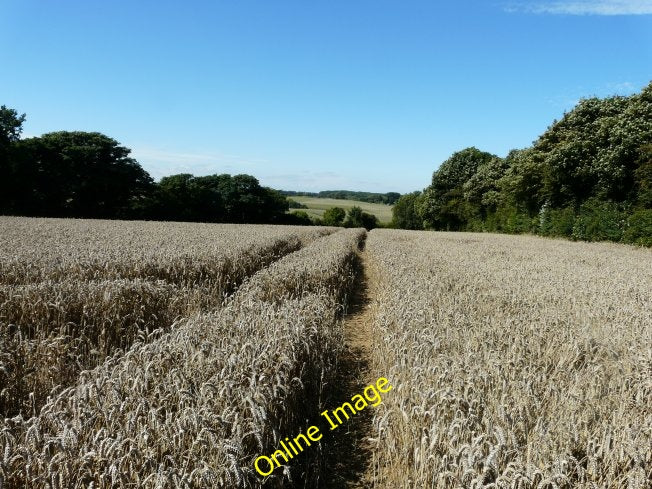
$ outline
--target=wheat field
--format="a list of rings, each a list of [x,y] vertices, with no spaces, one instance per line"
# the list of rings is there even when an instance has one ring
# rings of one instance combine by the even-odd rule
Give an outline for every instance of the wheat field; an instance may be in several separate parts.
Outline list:
[[[390,397],[373,421],[377,442],[373,464],[375,487],[480,487],[547,488],[650,487],[652,465],[652,257],[650,251],[610,244],[576,243],[519,236],[391,231],[371,232],[366,247],[374,264],[376,317],[373,323],[373,362],[376,369],[388,372],[401,395]]]
[[[301,227],[11,218],[0,216],[0,488],[205,488],[307,487],[442,488],[648,488],[652,482],[652,252],[614,244],[575,243],[524,236]],[[351,376],[361,386],[386,376],[395,387],[363,422],[351,422],[264,478],[253,467],[257,456],[274,452],[282,441],[316,423],[320,412],[352,397],[337,398]],[[351,358],[351,327],[366,346]],[[341,467],[355,460],[357,470],[335,473]],[[355,363],[361,368],[345,373]]]

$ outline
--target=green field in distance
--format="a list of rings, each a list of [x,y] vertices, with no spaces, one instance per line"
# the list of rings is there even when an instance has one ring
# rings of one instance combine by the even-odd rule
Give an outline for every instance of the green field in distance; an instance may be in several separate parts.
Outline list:
[[[288,198],[307,206],[307,209],[291,209],[291,211],[303,210],[311,216],[321,217],[324,211],[333,207],[340,207],[347,211],[354,206],[359,206],[365,212],[375,215],[381,223],[389,223],[392,219],[392,206],[384,204],[370,203],[352,200],[321,198],[305,196],[289,196]]]

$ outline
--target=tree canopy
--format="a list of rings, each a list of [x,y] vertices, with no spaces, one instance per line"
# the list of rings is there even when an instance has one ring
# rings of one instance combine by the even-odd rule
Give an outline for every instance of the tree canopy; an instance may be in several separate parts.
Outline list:
[[[193,221],[247,223],[271,223],[296,222],[296,218],[286,217],[287,199],[278,192],[260,185],[257,179],[249,175],[221,175],[197,176],[182,174],[166,176],[157,184],[130,154],[130,150],[113,139],[98,132],[60,131],[22,140],[20,136],[25,116],[2,105],[0,115],[0,213],[31,216],[100,218],[136,218]]]
[[[4,104],[0,108],[0,148],[5,147],[5,148],[11,143],[18,141],[22,132],[22,125],[26,118],[25,113],[19,116],[17,110],[8,108]]]
[[[644,244],[652,242],[652,82],[639,93],[628,97],[589,98],[581,100],[576,107],[550,126],[530,147],[512,151],[503,159],[472,147],[455,153],[434,172],[431,184],[425,189],[421,198],[404,198],[395,209],[395,226],[411,228],[418,219],[409,219],[405,216],[419,215],[426,228],[449,230],[528,232],[579,239],[623,241]]]
[[[355,200],[370,203],[381,203],[391,205],[397,201],[402,194],[395,192],[381,193],[340,190],[325,190],[327,191],[313,192],[281,191],[282,194],[288,196],[306,196],[322,198],[327,198],[349,200]]]
[[[392,222],[392,226],[397,228],[417,230],[423,228],[423,220],[421,214],[418,210],[423,193],[417,191],[407,194],[402,195],[394,205],[392,212],[393,217]]]
[[[15,141],[12,158],[5,166],[3,173],[12,184],[3,212],[38,216],[105,218],[128,217],[132,206],[140,199],[145,198],[152,187],[152,179],[133,158],[129,157],[130,150],[122,146],[116,141],[99,133],[61,131],[45,134],[41,137]]]
[[[328,226],[342,226],[346,215],[346,211],[342,208],[338,207],[333,207],[328,209],[323,213],[322,217],[322,221],[323,225]]]
[[[496,156],[471,147],[455,153],[447,160],[441,166],[433,175],[431,184],[424,193],[424,198],[422,204],[422,213],[427,226],[442,229],[459,230],[463,225],[467,212],[467,203],[464,199],[463,185],[475,174],[480,166],[492,160]]]
[[[15,191],[11,173],[12,165],[15,156],[14,146],[19,139],[22,132],[22,125],[26,118],[25,113],[19,116],[17,111],[2,105],[0,108],[0,212],[4,209],[8,209],[14,192]]]
[[[160,218],[209,222],[254,223],[268,223],[281,222],[284,214],[289,207],[286,198],[276,191],[261,186],[255,177],[247,175],[237,175],[233,176],[226,174],[195,177],[189,174],[179,174],[162,178],[159,183],[154,199],[155,215]]]
[[[362,227],[366,228],[368,230],[378,227],[378,222],[377,217],[373,215],[365,212],[358,206],[354,206],[349,209],[346,218],[343,223],[345,227],[355,228]]]

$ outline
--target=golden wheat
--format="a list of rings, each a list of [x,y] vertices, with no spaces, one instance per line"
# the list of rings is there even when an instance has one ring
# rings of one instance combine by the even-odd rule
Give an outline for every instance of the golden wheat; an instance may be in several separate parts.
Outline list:
[[[283,244],[287,253],[316,238],[332,232],[337,228],[309,228],[297,226],[245,225],[160,222],[24,218],[0,216],[0,227],[2,234],[0,241],[0,284],[17,285],[49,280],[56,281],[75,278],[80,280],[133,279],[162,280],[179,285],[209,285],[226,287],[237,274],[246,276],[255,271],[259,255],[270,251],[274,260],[281,251],[273,248]]]
[[[337,368],[345,345],[341,322],[359,268],[358,255],[365,231],[315,228],[1,218],[4,233],[0,243],[0,404],[6,416],[0,420],[0,488],[131,487],[313,487],[328,478],[320,444],[265,479],[255,472],[253,462],[259,454],[271,453],[283,438],[310,426],[341,374]],[[372,432],[360,436],[372,441],[368,485],[385,488],[645,488],[652,485],[652,258],[649,250],[606,244],[572,243],[531,237],[373,230],[366,244],[371,303],[371,370],[390,379],[394,389],[373,412]],[[362,440],[351,431],[347,450],[357,450]]]
[[[94,367],[117,350],[128,348],[135,340],[145,341],[170,327],[176,319],[187,316],[197,311],[215,308],[248,276],[277,259],[334,230],[329,228],[218,225],[16,218],[0,217],[4,232],[0,245],[0,333],[0,415],[35,414],[53,389],[61,389],[74,381],[80,370]]]
[[[579,488],[616,487],[639,488],[650,487],[652,463],[652,254],[647,250],[607,244],[582,244],[529,237],[374,230],[366,243],[375,278],[374,368],[387,374],[398,387],[373,419],[378,441],[373,458],[376,487],[422,488],[426,487]]]
[[[337,316],[354,276],[355,256],[363,231],[351,229],[318,239],[252,276],[221,309],[197,313],[179,322],[174,329],[147,343],[136,342],[125,354],[112,356],[94,370],[82,372],[78,381],[47,401],[37,416],[6,418],[0,434],[4,448],[0,475],[10,487],[158,487],[248,487],[261,483],[252,466],[256,454],[277,444],[281,435],[303,425],[305,406],[319,407],[319,395],[324,379],[331,375],[341,340]],[[299,475],[298,467],[266,482],[272,487]]]

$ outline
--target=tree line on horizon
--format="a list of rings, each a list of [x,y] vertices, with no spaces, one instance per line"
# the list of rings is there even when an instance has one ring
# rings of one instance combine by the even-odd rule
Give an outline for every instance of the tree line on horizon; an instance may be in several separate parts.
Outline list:
[[[629,96],[595,97],[582,100],[560,120],[555,122],[528,148],[510,151],[504,158],[471,147],[455,153],[433,173],[431,184],[423,190],[403,195],[393,207],[393,226],[397,228],[487,232],[524,233],[591,241],[611,241],[652,246],[652,82],[639,93]]]
[[[409,194],[342,191],[304,192],[280,191],[261,186],[254,176],[172,174],[155,182],[123,145],[99,132],[61,131],[20,139],[25,116],[3,105],[0,110],[0,214],[49,217],[170,220],[208,222],[299,224],[317,224],[373,228],[379,223],[358,207],[349,211],[328,209],[318,221],[303,212],[287,213],[294,206],[288,196],[310,195],[325,198],[341,198],[394,204],[392,228],[488,232],[527,233],[589,241],[606,240],[652,246],[652,82],[636,95],[584,99],[550,126],[529,148],[513,150],[504,158],[470,147],[455,153],[434,172],[430,186]]]
[[[346,200],[354,200],[369,203],[375,203],[391,205],[397,202],[401,195],[399,192],[392,192],[383,193],[341,190],[330,190],[315,192],[289,191],[284,190],[279,190],[282,194],[289,197],[300,196]]]
[[[180,174],[163,177],[159,182],[155,182],[136,160],[130,157],[130,151],[113,139],[98,132],[60,131],[24,139],[19,138],[26,117],[3,105],[0,109],[0,214],[47,217],[163,220],[236,223],[271,223],[288,224],[297,223],[297,218],[287,213],[288,205],[286,197],[273,189],[261,186],[255,177],[248,175],[219,175],[199,176]]]
[[[39,217],[168,220],[175,221],[320,225],[373,228],[379,225],[376,217],[355,206],[347,212],[340,208],[329,209],[323,218],[312,218],[304,212],[288,213],[289,207],[302,208],[285,195],[304,195],[300,192],[278,191],[261,185],[255,177],[243,174],[237,175],[220,174],[201,176],[183,173],[164,177],[157,183],[130,154],[131,150],[100,132],[59,131],[24,139],[20,137],[26,116],[2,105],[0,112],[0,214]],[[401,195],[397,193],[377,194],[369,192],[325,191],[323,195],[332,198],[358,198],[364,201],[393,202]]]

